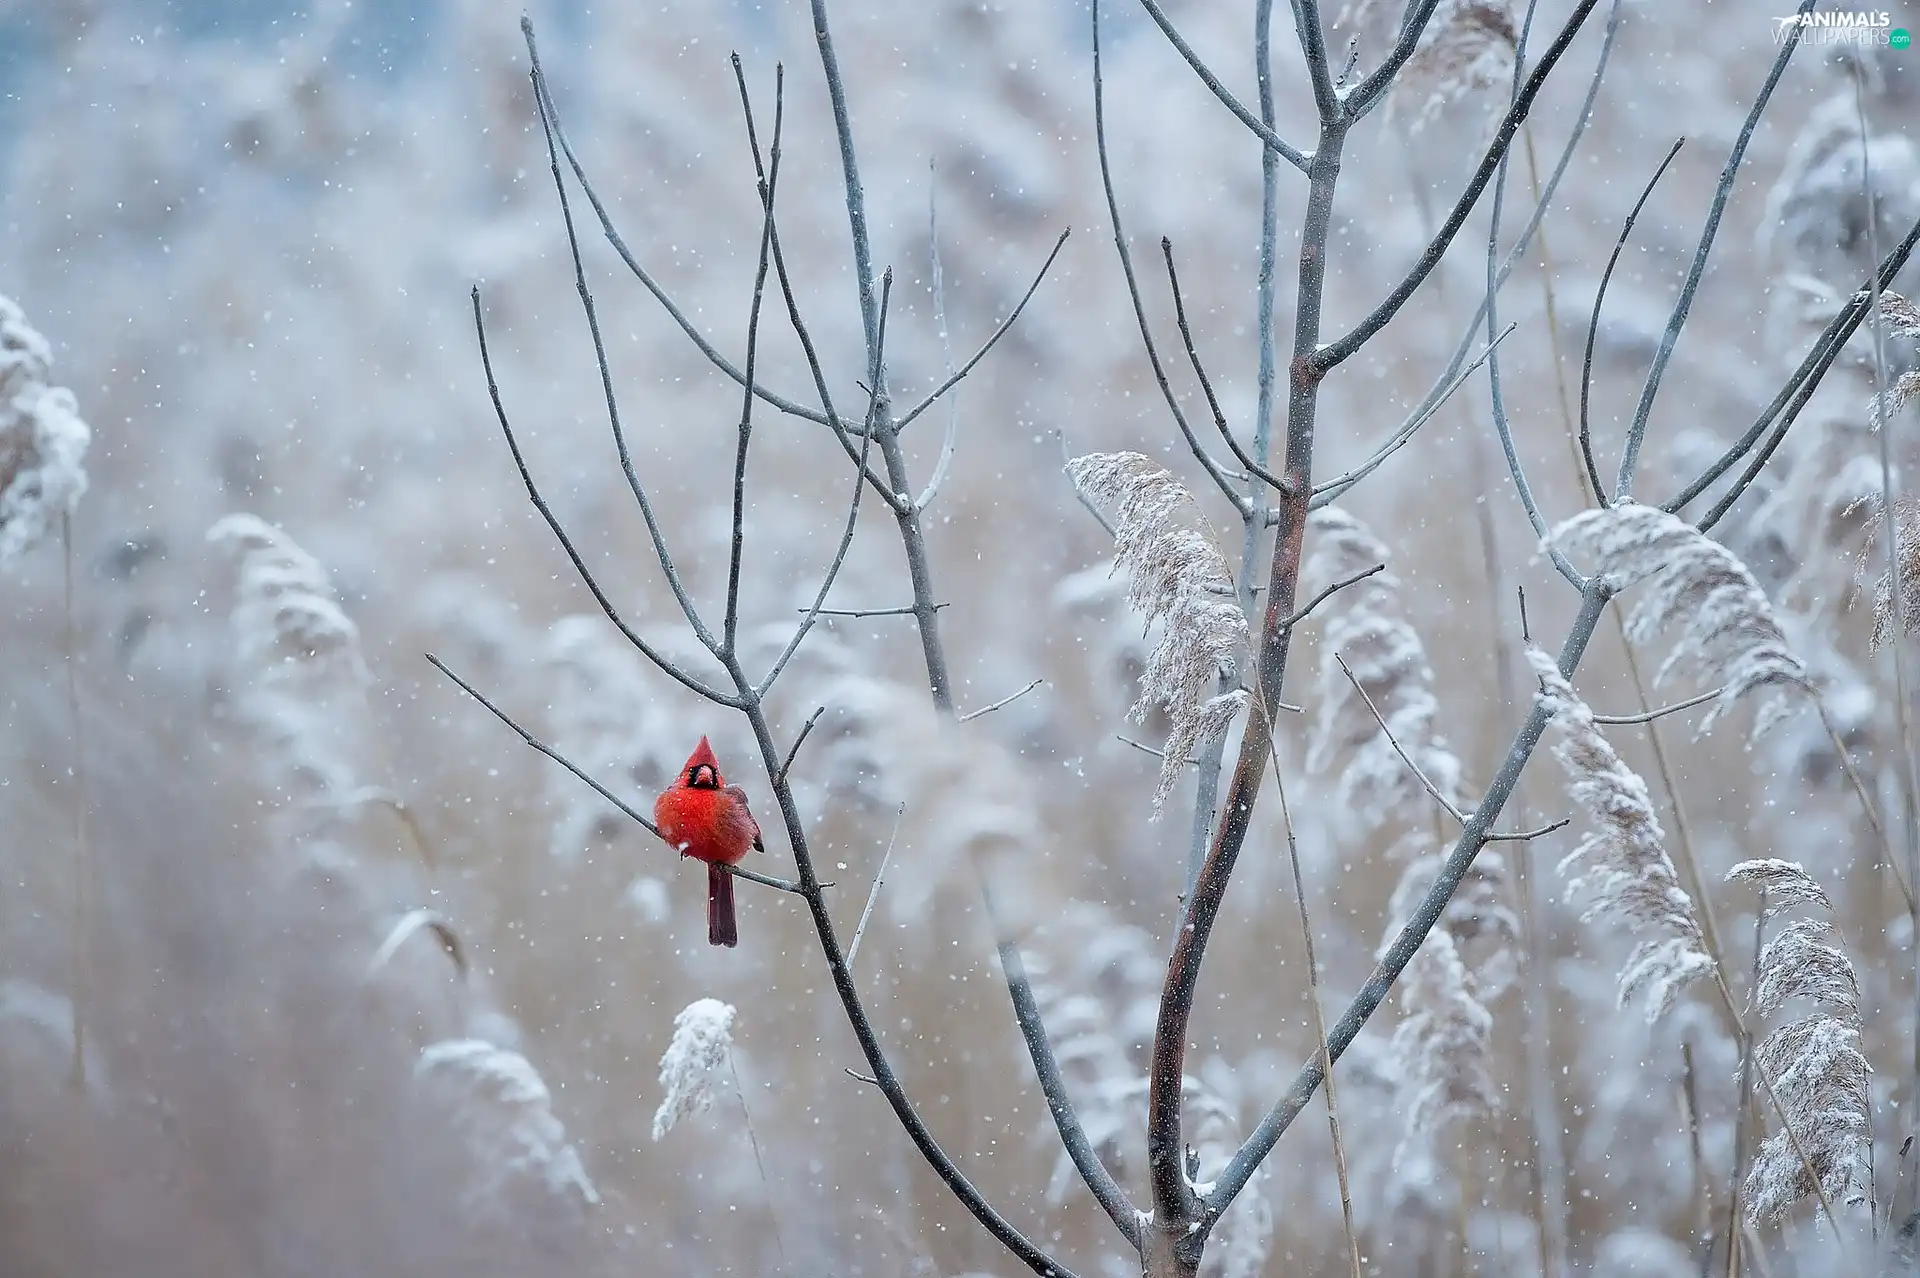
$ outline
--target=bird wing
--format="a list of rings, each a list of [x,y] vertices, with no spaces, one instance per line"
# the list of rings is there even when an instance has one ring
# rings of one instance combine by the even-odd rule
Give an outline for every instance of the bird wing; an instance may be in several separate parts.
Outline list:
[[[739,802],[741,813],[748,815],[749,822],[753,825],[754,833],[752,846],[756,850],[764,853],[765,849],[760,829],[757,822],[751,815],[746,792],[740,786],[730,785],[725,788],[725,793]]]

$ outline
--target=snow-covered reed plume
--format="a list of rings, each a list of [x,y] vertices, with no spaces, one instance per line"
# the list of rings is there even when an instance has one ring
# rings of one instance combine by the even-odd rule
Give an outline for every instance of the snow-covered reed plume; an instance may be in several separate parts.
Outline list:
[[[1906,137],[1870,134],[1863,156],[1859,120],[1851,89],[1830,97],[1810,114],[1793,144],[1787,163],[1770,193],[1758,234],[1762,251],[1775,248],[1812,275],[1849,287],[1867,274],[1876,238],[1882,252],[1900,240],[1920,212],[1920,154]],[[1870,215],[1862,165],[1864,157],[1870,163],[1875,197]]]
[[[79,416],[74,396],[67,388],[48,385],[52,355],[46,339],[28,323],[18,304],[0,295],[0,566],[28,551],[76,504],[88,485],[84,462],[91,432]]]
[[[1902,496],[1895,500],[1893,515],[1895,533],[1894,566],[1879,574],[1875,584],[1870,649],[1877,652],[1885,644],[1920,632],[1920,499]],[[1873,538],[1857,560],[1862,571],[1885,561],[1885,552],[1879,548],[1885,522],[1878,495],[1868,501],[1877,516],[1872,520]],[[1899,598],[1896,605],[1895,583],[1896,565],[1899,582]]]
[[[702,998],[685,1007],[675,1018],[672,1040],[660,1061],[658,1079],[664,1094],[653,1120],[652,1137],[657,1142],[683,1120],[711,1109],[716,1099],[720,1071],[728,1065],[736,1008],[713,998]]]
[[[207,532],[207,540],[233,557],[235,570],[229,629],[233,637],[237,680],[235,704],[243,721],[267,742],[261,759],[283,797],[343,802],[360,788],[369,745],[362,737],[365,687],[371,677],[363,659],[359,629],[343,610],[326,569],[282,531],[251,514],[237,513],[222,518]]]
[[[1403,1135],[1395,1154],[1396,1170],[1435,1147],[1443,1132],[1456,1121],[1469,1121],[1493,1112],[1498,1098],[1488,1066],[1492,1017],[1475,995],[1473,979],[1460,957],[1453,937],[1444,927],[1433,928],[1402,976],[1398,986],[1403,1018],[1395,1028],[1390,1047],[1398,1088]]]
[[[1513,74],[1518,35],[1507,5],[1496,0],[1444,0],[1431,19],[1421,43],[1407,63],[1394,87],[1393,109],[1408,115],[1410,131],[1418,132],[1450,104],[1481,92],[1508,86]]]
[[[1553,752],[1568,777],[1568,794],[1586,813],[1593,828],[1561,863],[1561,873],[1577,868],[1579,873],[1567,882],[1567,895],[1581,904],[1583,922],[1606,922],[1635,937],[1637,943],[1619,973],[1618,997],[1622,1007],[1642,993],[1649,1023],[1664,1016],[1686,985],[1714,972],[1692,898],[1681,888],[1644,780],[1626,765],[1599,729],[1592,712],[1562,676],[1552,656],[1530,646],[1527,659],[1542,683],[1542,698],[1561,737]]]
[[[1433,694],[1434,675],[1422,640],[1407,617],[1396,575],[1382,571],[1341,590],[1321,605],[1320,702],[1308,756],[1308,767],[1318,770],[1340,763],[1338,804],[1375,825],[1396,817],[1412,822],[1433,801],[1396,751],[1365,702],[1370,699],[1394,738],[1449,801],[1462,806],[1461,764],[1437,726],[1438,704]],[[1303,598],[1388,560],[1386,549],[1359,520],[1331,504],[1310,515],[1301,587]],[[1344,660],[1353,677],[1350,681],[1336,658]]]
[[[1746,1181],[1748,1219],[1754,1223],[1778,1219],[1800,1200],[1822,1191],[1829,1202],[1865,1201],[1870,1185],[1867,1158],[1871,1138],[1868,1063],[1861,1049],[1860,989],[1853,965],[1842,950],[1826,942],[1834,929],[1826,920],[1802,918],[1785,925],[1762,949],[1751,1008],[1758,1017],[1770,1020],[1796,999],[1825,1010],[1776,1026],[1756,1048],[1752,1064],[1767,1076],[1792,1133],[1776,1131],[1761,1144]],[[1728,881],[1745,881],[1763,892],[1769,918],[1787,908],[1805,905],[1832,912],[1827,895],[1798,863],[1771,859],[1743,862],[1730,869]]]
[[[1459,954],[1473,978],[1473,993],[1481,1002],[1490,1002],[1510,987],[1517,974],[1518,961],[1514,948],[1519,938],[1519,920],[1510,905],[1505,857],[1491,847],[1482,848],[1449,898],[1437,925],[1450,933]],[[1433,884],[1445,857],[1444,851],[1425,851],[1409,858],[1389,901],[1387,930],[1381,944],[1389,944]],[[1402,847],[1419,846],[1417,836],[1403,841]]]
[[[358,682],[367,678],[357,625],[342,610],[327,570],[288,535],[254,515],[236,512],[221,519],[208,530],[206,540],[235,557],[236,575],[230,623],[240,656],[256,676],[272,683],[300,683],[337,674]]]
[[[1089,454],[1069,461],[1067,472],[1086,497],[1104,511],[1115,527],[1116,567],[1127,572],[1129,602],[1148,627],[1160,623],[1159,635],[1149,654],[1132,716],[1142,722],[1154,706],[1164,707],[1170,719],[1159,783],[1153,800],[1156,817],[1175,786],[1194,747],[1223,733],[1247,699],[1244,689],[1215,695],[1218,676],[1235,674],[1249,637],[1226,560],[1197,502],[1171,473],[1137,452]]]
[[[1144,1151],[1140,1141],[1140,1118],[1146,1090],[1145,1066],[1154,1031],[1165,958],[1155,959],[1153,940],[1142,930],[1120,920],[1104,906],[1074,901],[1040,930],[1024,956],[1032,987],[1069,1092],[1090,1141],[1117,1178],[1125,1181],[1129,1165],[1138,1167]],[[1041,1118],[1034,1132],[1038,1143],[1056,1154],[1047,1193],[1054,1205],[1064,1202],[1077,1177],[1049,1116]]]
[[[1620,589],[1651,582],[1628,619],[1629,635],[1637,641],[1647,640],[1681,620],[1682,633],[1656,674],[1657,683],[1683,663],[1723,685],[1712,709],[1702,720],[1703,733],[1747,693],[1763,691],[1750,739],[1756,739],[1790,712],[1785,690],[1811,688],[1807,667],[1789,647],[1770,602],[1745,565],[1727,549],[1682,520],[1657,508],[1631,503],[1579,513],[1551,530],[1548,540],[1570,556],[1591,561],[1595,572],[1610,575]]]
[[[1869,400],[1867,418],[1875,430],[1892,422],[1896,415],[1920,398],[1920,368],[1908,368],[1896,375],[1894,381]],[[1880,295],[1880,317],[1883,337],[1889,341],[1913,342],[1920,339],[1920,308],[1903,295],[1889,291]],[[1870,313],[1868,323],[1873,323]]]
[[[437,1090],[453,1108],[482,1169],[468,1195],[475,1202],[499,1197],[519,1182],[536,1184],[553,1197],[589,1206],[599,1205],[600,1198],[560,1120],[553,1115],[551,1094],[536,1068],[520,1053],[479,1038],[458,1038],[432,1043],[421,1052],[413,1069],[416,1080]]]

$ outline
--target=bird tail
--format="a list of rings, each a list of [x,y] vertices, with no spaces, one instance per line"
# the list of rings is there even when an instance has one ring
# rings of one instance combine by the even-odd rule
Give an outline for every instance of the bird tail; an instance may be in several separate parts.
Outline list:
[[[737,945],[738,937],[733,875],[718,865],[709,865],[709,890],[708,913],[709,940],[711,945],[731,947]]]

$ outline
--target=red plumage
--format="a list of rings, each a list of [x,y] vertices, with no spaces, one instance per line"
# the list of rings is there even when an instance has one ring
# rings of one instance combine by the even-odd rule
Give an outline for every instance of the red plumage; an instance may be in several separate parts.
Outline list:
[[[711,945],[734,947],[738,938],[734,896],[734,876],[719,867],[737,864],[750,848],[765,851],[760,829],[749,811],[745,791],[725,782],[707,738],[703,736],[675,781],[656,799],[654,817],[662,836],[683,853],[709,864],[708,925]]]

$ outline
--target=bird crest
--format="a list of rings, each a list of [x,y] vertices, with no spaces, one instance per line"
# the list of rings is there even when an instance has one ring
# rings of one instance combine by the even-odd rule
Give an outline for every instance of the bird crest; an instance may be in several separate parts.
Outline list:
[[[678,782],[684,787],[712,788],[717,789],[724,785],[717,762],[707,737],[703,735],[684,766]]]

